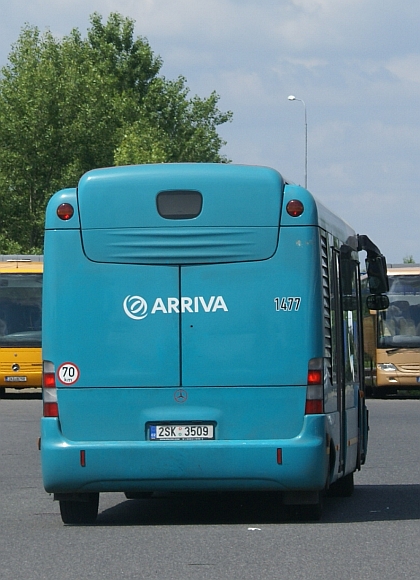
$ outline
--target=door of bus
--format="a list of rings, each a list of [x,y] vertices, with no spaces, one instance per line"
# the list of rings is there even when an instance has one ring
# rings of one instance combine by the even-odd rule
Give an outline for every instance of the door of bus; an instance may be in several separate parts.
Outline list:
[[[359,272],[358,262],[352,260],[348,254],[333,250],[333,283],[332,287],[335,321],[334,329],[335,349],[335,375],[337,383],[337,409],[339,416],[340,429],[338,454],[339,458],[339,472],[346,473],[352,472],[358,463],[362,441],[364,425],[363,416],[361,412],[360,388],[361,374],[359,363],[362,358],[361,324],[359,303],[360,299]]]

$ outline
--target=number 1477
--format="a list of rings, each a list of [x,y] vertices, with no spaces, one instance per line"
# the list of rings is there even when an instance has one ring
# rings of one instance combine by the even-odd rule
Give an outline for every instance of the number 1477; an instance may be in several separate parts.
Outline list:
[[[276,311],[298,311],[301,303],[301,297],[283,297],[281,298],[278,297],[274,298],[275,306]]]

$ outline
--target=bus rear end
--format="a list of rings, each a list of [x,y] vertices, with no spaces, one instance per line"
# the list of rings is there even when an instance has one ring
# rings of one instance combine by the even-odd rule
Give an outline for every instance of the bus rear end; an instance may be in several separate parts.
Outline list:
[[[82,517],[84,501],[94,515],[99,491],[121,491],[129,495],[159,491],[246,490],[276,490],[306,503],[316,503],[328,477],[330,451],[323,405],[323,312],[320,247],[315,205],[309,193],[299,187],[286,188],[278,172],[266,168],[225,165],[184,164],[116,168],[91,171],[80,180],[78,190],[65,190],[52,197],[47,212],[45,243],[45,275],[43,311],[44,403],[41,454],[45,489],[59,499],[64,521],[73,522]],[[302,207],[293,202],[297,191]]]
[[[42,256],[4,256],[0,257],[0,395],[4,395],[6,389],[41,388],[42,378],[41,331],[42,282],[43,262]]]

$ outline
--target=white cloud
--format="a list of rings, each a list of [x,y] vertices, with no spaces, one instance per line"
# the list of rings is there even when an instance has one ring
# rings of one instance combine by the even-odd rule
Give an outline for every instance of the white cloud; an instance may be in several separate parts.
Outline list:
[[[169,79],[184,74],[192,94],[207,95],[215,89],[221,97],[220,108],[234,110],[234,122],[221,128],[221,134],[228,142],[225,152],[234,162],[272,165],[296,182],[303,181],[303,111],[300,103],[290,103],[286,97],[292,93],[306,102],[308,117],[308,181],[310,189],[354,226],[374,239],[393,262],[400,261],[405,254],[413,254],[420,262],[420,232],[417,224],[420,207],[418,196],[420,146],[418,139],[420,121],[418,113],[420,62],[418,35],[420,4],[417,0],[396,3],[392,0],[192,0],[34,0],[0,0],[0,65],[5,64],[11,43],[16,39],[25,21],[61,36],[77,26],[84,34],[89,24],[89,15],[97,10],[105,19],[112,10],[136,20],[135,33],[148,39],[154,52],[162,57],[164,64],[162,71]]]
[[[410,54],[403,57],[393,58],[384,66],[398,79],[407,82],[420,84],[420,54]]]

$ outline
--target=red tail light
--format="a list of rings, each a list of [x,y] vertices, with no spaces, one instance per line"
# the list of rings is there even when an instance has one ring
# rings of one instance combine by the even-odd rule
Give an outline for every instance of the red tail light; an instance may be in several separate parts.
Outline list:
[[[308,377],[307,384],[310,385],[322,385],[322,370],[313,370],[309,369],[308,372]]]
[[[58,417],[58,410],[57,395],[55,379],[55,369],[53,364],[49,361],[44,361],[43,366],[43,417]]]
[[[323,412],[323,400],[317,399],[312,400],[310,399],[311,400],[306,400],[305,410],[305,414],[322,414]]]
[[[292,217],[299,217],[304,211],[304,207],[303,203],[299,200],[293,199],[288,202],[286,208],[287,213]]]
[[[324,411],[324,399],[323,376],[323,358],[310,359],[308,366],[307,387],[305,410],[305,414],[322,414]]]
[[[63,203],[57,207],[57,214],[59,218],[65,221],[69,220],[74,214],[74,209],[72,205],[68,203]]]
[[[56,387],[55,380],[55,373],[53,372],[49,372],[49,373],[44,371],[43,378],[43,387],[46,388],[54,388]]]

